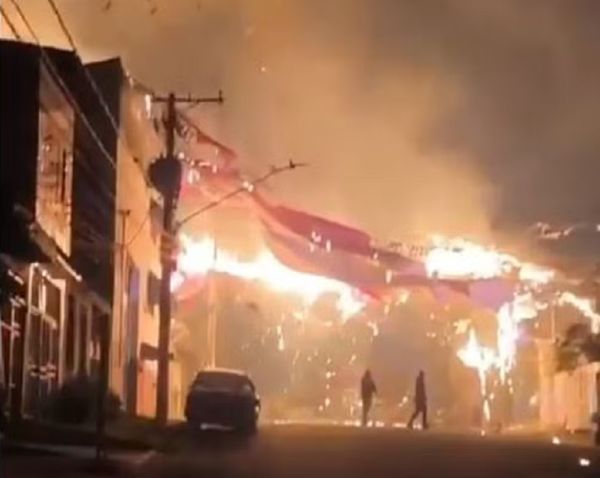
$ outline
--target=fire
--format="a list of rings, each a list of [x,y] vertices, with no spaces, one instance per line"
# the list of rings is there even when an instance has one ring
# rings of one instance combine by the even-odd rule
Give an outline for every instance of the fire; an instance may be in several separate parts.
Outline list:
[[[536,317],[538,312],[545,305],[536,302],[531,292],[516,295],[512,302],[505,303],[496,314],[497,324],[496,348],[487,347],[480,345],[474,330],[470,328],[468,341],[462,348],[458,350],[457,355],[466,367],[477,369],[480,385],[480,390],[483,401],[483,409],[486,420],[490,421],[490,410],[487,389],[487,375],[492,369],[498,370],[502,384],[506,382],[510,372],[516,364],[516,358],[519,335],[519,324],[523,321]],[[510,386],[510,379],[507,380]]]
[[[485,279],[509,276],[520,281],[519,292],[508,302],[502,305],[496,314],[497,335],[494,347],[483,346],[467,320],[455,323],[456,333],[468,333],[468,339],[464,346],[456,352],[463,365],[477,370],[485,417],[490,420],[490,408],[488,388],[488,374],[493,370],[497,372],[502,383],[510,382],[510,374],[516,363],[520,325],[523,321],[532,319],[547,305],[537,302],[535,295],[557,277],[554,270],[519,260],[512,255],[476,244],[464,239],[448,239],[436,237],[424,258],[426,273],[431,277],[463,279]],[[338,280],[294,270],[279,262],[270,251],[264,250],[252,260],[242,260],[228,251],[217,250],[214,239],[206,236],[196,241],[187,236],[181,236],[182,249],[178,258],[179,270],[174,276],[172,287],[176,289],[184,280],[186,276],[201,276],[213,271],[252,281],[259,281],[274,291],[299,295],[307,305],[314,303],[321,295],[333,293],[337,296],[336,306],[344,319],[357,314],[366,306],[367,299],[354,288]],[[563,292],[558,299],[558,304],[571,304],[590,320],[595,333],[600,332],[600,314],[594,311],[592,300],[581,298],[570,292]],[[399,290],[395,303],[402,303],[408,299],[410,291]],[[287,347],[280,329],[278,329],[278,347],[282,352]],[[367,324],[372,329],[374,338],[379,332],[378,324],[371,320]]]
[[[497,277],[506,272],[506,265],[502,254],[462,239],[454,239],[448,240],[437,236],[433,238],[434,247],[430,249],[425,258],[426,269],[429,276],[488,278]]]
[[[555,276],[555,270],[522,261],[511,255],[492,248],[488,248],[461,238],[447,239],[435,235],[432,239],[433,246],[428,252],[425,258],[425,265],[429,277],[486,279],[503,276],[516,272],[521,281],[540,285],[549,283]]]
[[[563,292],[559,297],[557,301],[559,305],[569,304],[577,309],[587,318],[591,321],[591,328],[594,333],[600,333],[600,314],[594,311],[594,301],[590,299],[581,298],[570,292]]]
[[[493,349],[491,348],[480,345],[475,332],[472,328],[469,333],[469,337],[467,342],[457,353],[458,356],[465,365],[478,371],[482,395],[485,395],[485,374],[496,364],[496,355]]]
[[[504,304],[497,314],[497,364],[502,382],[504,382],[509,372],[514,366],[516,362],[517,343],[519,338],[519,324],[524,320],[532,319],[536,317],[539,309],[543,306],[537,303],[534,299],[532,293],[525,293],[516,296],[513,302]]]
[[[489,404],[487,398],[487,374],[497,361],[496,355],[493,349],[480,345],[475,332],[472,328],[469,334],[469,338],[465,346],[458,351],[457,355],[466,366],[477,370],[479,379],[481,395],[484,401],[484,414],[487,421],[490,421],[490,415]]]
[[[332,293],[337,295],[336,306],[344,320],[360,312],[366,306],[366,298],[359,292],[345,283],[325,277],[296,271],[282,264],[269,251],[265,250],[258,255],[253,261],[242,261],[233,254],[226,251],[217,250],[214,239],[206,237],[196,241],[182,234],[181,239],[183,248],[178,258],[178,265],[180,272],[188,276],[204,275],[211,271],[219,272],[243,279],[259,281],[275,291],[296,294],[302,297],[307,304],[312,304],[323,294]]]

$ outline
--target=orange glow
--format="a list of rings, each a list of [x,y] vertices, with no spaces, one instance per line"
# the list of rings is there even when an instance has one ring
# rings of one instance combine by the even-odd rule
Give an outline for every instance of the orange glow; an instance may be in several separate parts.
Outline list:
[[[563,292],[558,299],[558,304],[560,305],[569,304],[577,309],[587,318],[591,321],[591,328],[594,333],[600,333],[600,314],[594,311],[594,301],[591,299],[581,298],[570,292]]]
[[[346,319],[360,312],[366,306],[366,299],[356,290],[343,282],[320,276],[296,271],[280,263],[269,251],[265,250],[258,255],[253,261],[243,261],[227,251],[216,250],[214,238],[205,237],[196,241],[182,234],[181,241],[183,247],[178,259],[179,270],[186,275],[204,275],[211,270],[247,280],[255,280],[261,282],[274,291],[296,294],[304,299],[308,304],[312,304],[323,294],[332,293],[337,295],[336,306],[343,318]]]
[[[484,401],[483,406],[484,416],[488,422],[490,419],[490,413],[489,404],[487,398],[487,372],[495,365],[496,359],[496,354],[491,348],[485,347],[480,345],[475,332],[472,328],[469,334],[469,338],[467,342],[456,354],[466,366],[477,370],[480,384],[480,389],[481,395]]]
[[[511,255],[459,238],[450,239],[435,235],[432,239],[433,245],[428,252],[425,258],[426,271],[430,277],[435,276],[445,278],[490,278],[504,276],[516,270],[520,280],[537,284],[545,284],[554,278],[555,272],[551,269],[522,261]]]

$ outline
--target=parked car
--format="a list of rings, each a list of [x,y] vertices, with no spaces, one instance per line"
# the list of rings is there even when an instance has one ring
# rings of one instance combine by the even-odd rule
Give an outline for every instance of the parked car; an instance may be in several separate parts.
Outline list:
[[[239,371],[224,369],[210,369],[199,372],[191,386],[186,400],[185,415],[188,423],[195,426],[210,425],[218,425],[247,432],[254,432],[257,427],[257,423],[260,410],[260,401],[253,383],[247,374]]]

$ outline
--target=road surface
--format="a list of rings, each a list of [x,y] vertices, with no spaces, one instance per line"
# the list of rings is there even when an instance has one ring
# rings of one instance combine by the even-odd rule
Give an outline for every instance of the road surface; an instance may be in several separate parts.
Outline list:
[[[426,477],[495,478],[600,477],[600,451],[591,448],[557,445],[544,441],[523,438],[493,437],[435,432],[413,432],[403,429],[362,429],[353,427],[299,426],[263,426],[256,437],[250,439],[222,432],[189,433],[181,425],[164,432],[164,442],[160,450],[121,456],[114,452],[107,470],[98,471],[89,457],[92,450],[87,450],[88,456],[77,454],[68,455],[49,453],[27,452],[17,455],[0,457],[0,478],[41,478],[45,476],[59,476],[63,478],[107,477],[120,478],[232,478],[240,477],[315,478],[391,477],[395,478]]]
[[[141,476],[145,478],[232,477],[322,478],[431,477],[500,477],[519,478],[600,476],[600,453],[594,449],[553,444],[521,438],[485,437],[474,435],[410,431],[403,429],[363,429],[352,427],[312,426],[272,426],[262,428],[256,437],[248,439],[218,432],[208,432],[192,435],[182,429],[172,432],[165,440],[165,449],[151,457],[142,465]]]

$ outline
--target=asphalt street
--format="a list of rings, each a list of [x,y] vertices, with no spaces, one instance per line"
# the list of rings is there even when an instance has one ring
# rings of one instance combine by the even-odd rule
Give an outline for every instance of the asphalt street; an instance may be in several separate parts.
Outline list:
[[[182,425],[165,430],[160,449],[139,453],[111,453],[111,461],[99,470],[90,458],[93,450],[85,449],[83,454],[67,455],[50,452],[43,454],[33,451],[23,451],[16,455],[0,455],[0,478],[32,478],[58,476],[62,478],[106,477],[121,478],[216,478],[257,477],[298,478],[409,477],[487,477],[529,478],[554,477],[600,477],[600,450],[585,446],[554,445],[548,440],[514,437],[485,436],[431,431],[423,432],[389,428],[364,429],[352,427],[294,425],[262,427],[256,436],[250,438],[220,431],[192,432]]]
[[[353,427],[314,426],[273,426],[261,428],[256,436],[250,439],[221,432],[192,433],[180,427],[165,437],[165,446],[161,453],[154,454],[140,467],[141,475],[148,478],[229,477],[289,477],[294,478],[321,477],[334,478],[364,477],[368,478],[385,477],[505,477],[516,478],[600,476],[600,454],[596,449],[547,443],[543,441],[511,437],[496,437],[428,431],[424,432],[401,429],[364,429]]]

